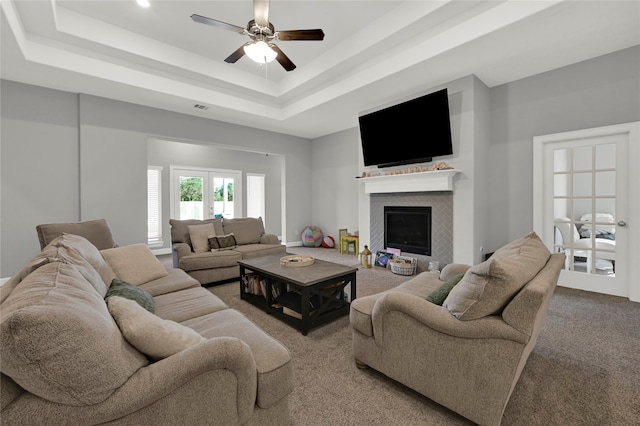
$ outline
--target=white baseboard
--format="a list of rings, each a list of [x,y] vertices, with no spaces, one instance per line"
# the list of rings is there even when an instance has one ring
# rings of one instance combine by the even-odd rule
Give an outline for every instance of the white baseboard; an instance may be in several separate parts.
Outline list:
[[[171,254],[172,252],[171,248],[162,248],[158,249],[153,249],[151,250],[154,255],[160,255]]]
[[[0,286],[4,285],[10,278],[10,277],[6,278],[0,278]]]
[[[296,241],[298,242],[290,242],[286,243],[286,246],[289,247],[293,247],[302,246],[302,242],[300,241]]]

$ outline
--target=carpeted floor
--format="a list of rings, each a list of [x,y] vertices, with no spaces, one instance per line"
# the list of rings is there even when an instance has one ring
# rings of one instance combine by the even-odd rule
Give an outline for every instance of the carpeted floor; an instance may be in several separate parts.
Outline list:
[[[503,416],[502,425],[640,425],[640,305],[622,298],[558,287],[553,297],[536,346],[529,358]],[[230,306],[239,310],[268,333],[288,347],[292,355],[295,387],[290,400],[292,425],[469,425],[469,421],[371,369],[361,370],[356,367],[352,356],[351,333],[347,316],[310,331],[307,336],[239,298],[239,286],[236,282],[210,286],[209,290],[220,297]],[[379,292],[397,285],[409,278],[378,267],[359,269],[357,275],[357,297]],[[321,259],[357,266],[357,256],[340,255],[336,249],[294,247],[287,250],[292,253],[310,255]]]

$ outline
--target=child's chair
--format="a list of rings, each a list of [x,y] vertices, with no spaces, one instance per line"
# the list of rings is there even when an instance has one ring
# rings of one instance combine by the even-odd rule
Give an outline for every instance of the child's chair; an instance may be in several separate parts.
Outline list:
[[[348,231],[345,227],[344,229],[339,229],[339,233],[340,251],[341,254],[346,252],[348,255],[350,252],[349,247],[353,246],[355,256],[358,256],[359,244],[359,236],[348,235]]]

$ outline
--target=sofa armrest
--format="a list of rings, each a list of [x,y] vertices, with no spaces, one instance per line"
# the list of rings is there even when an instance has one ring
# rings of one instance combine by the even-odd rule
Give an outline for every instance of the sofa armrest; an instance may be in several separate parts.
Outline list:
[[[225,424],[243,424],[252,416],[256,402],[257,376],[255,361],[248,345],[239,339],[230,337],[220,337],[209,339],[169,357],[140,369],[109,397],[100,403],[89,406],[71,406],[47,401],[32,394],[18,399],[2,411],[3,423],[40,424],[44,418],[51,424],[99,424],[115,421],[119,424],[145,424],[150,418],[160,419],[167,424],[197,423],[203,419],[216,419]]]
[[[183,257],[192,254],[191,246],[186,243],[173,243],[172,246],[173,260],[173,264],[174,268],[179,268],[179,260]]]
[[[509,325],[499,316],[489,316],[471,321],[461,321],[454,317],[447,309],[412,294],[391,291],[381,296],[374,305],[371,316],[374,337],[378,345],[382,345],[384,340],[385,321],[388,315],[395,313],[400,313],[408,316],[434,330],[451,336],[470,339],[504,339],[526,344],[528,340],[528,336],[520,332]]]
[[[262,234],[260,238],[260,244],[280,244],[280,240],[278,238],[275,234]]]

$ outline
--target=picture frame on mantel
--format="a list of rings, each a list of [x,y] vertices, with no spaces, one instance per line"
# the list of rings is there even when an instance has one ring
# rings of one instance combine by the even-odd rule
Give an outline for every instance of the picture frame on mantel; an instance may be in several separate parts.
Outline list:
[[[388,268],[389,266],[389,261],[392,259],[393,255],[384,250],[380,250],[376,252],[374,263],[374,266],[382,267],[384,268]]]

